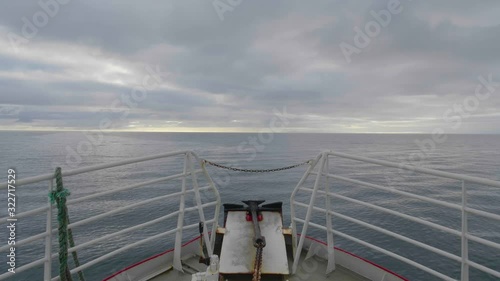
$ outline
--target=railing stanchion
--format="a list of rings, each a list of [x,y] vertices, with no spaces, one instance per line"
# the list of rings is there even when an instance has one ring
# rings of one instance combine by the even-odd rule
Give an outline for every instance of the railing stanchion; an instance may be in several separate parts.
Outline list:
[[[47,211],[46,233],[47,235],[45,238],[45,260],[46,258],[44,265],[44,280],[46,281],[50,281],[52,277],[51,276],[52,264],[51,266],[52,256],[52,205],[50,199],[51,198],[47,198],[49,207]],[[52,178],[49,182],[49,194],[52,190],[53,186],[53,180]]]
[[[206,222],[204,212],[202,204],[201,197],[199,190],[198,180],[195,171],[193,162],[194,162],[192,158],[193,156],[191,152],[189,152],[187,156],[189,171],[190,172],[194,190],[196,203],[197,204],[198,212],[200,219],[200,220],[204,225]],[[211,240],[210,239],[208,235],[208,231],[206,227],[204,227],[203,230],[203,237],[204,241],[207,241],[206,245],[209,256],[213,255],[212,247],[211,243],[207,243]]]
[[[461,281],[469,281],[469,275],[468,254],[468,240],[466,235],[468,234],[468,218],[466,209],[467,207],[467,191],[464,180],[462,180],[462,222],[461,251],[462,262],[461,269]]]
[[[178,220],[176,234],[174,252],[174,256],[173,267],[177,270],[183,272],[181,260],[182,242],[182,235],[184,215],[185,205],[186,183],[186,176],[182,177],[182,193],[180,199]],[[186,175],[188,168],[188,153],[186,153],[184,159],[184,166],[183,171],[184,175]]]
[[[330,213],[331,209],[331,201],[329,187],[329,177],[325,175],[325,198],[326,216],[327,238],[327,245],[328,261],[325,275],[335,271],[335,264],[334,243],[333,235],[332,228],[333,230],[332,221],[332,214]],[[329,156],[325,155],[326,160],[325,165],[326,174],[330,173],[329,172]]]
[[[314,159],[309,163],[309,166],[304,174],[297,184],[290,197],[290,210],[291,218],[292,240],[292,249],[293,253],[295,253],[295,249],[297,245],[296,242],[297,232],[295,218],[296,218],[295,213],[295,202],[294,204],[296,194],[307,179],[318,162],[320,158],[321,154]]]
[[[311,218],[317,192],[321,178],[321,174],[323,173],[324,165],[326,161],[327,154],[322,152],[320,160],[321,162],[319,167],[318,174],[315,180],[314,188],[312,193],[305,220],[304,221],[298,246],[294,256],[294,260],[292,270],[293,275],[296,272],[298,265],[305,238],[307,234],[308,225]]]
[[[212,179],[208,173],[206,166],[204,161],[200,161],[201,168],[209,185],[214,193],[216,198],[216,204],[214,216],[214,220],[211,233],[210,242],[212,249],[214,249],[215,245],[216,232],[218,224],[218,220],[220,209],[221,204],[221,200],[220,195]],[[199,159],[196,154],[194,154],[195,158]]]

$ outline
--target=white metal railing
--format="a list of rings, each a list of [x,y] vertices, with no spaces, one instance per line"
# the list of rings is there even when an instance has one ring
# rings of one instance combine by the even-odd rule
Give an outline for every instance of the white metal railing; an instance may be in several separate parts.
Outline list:
[[[180,201],[178,210],[169,214],[105,235],[67,249],[69,253],[77,251],[95,244],[132,231],[177,217],[177,227],[168,231],[149,237],[127,245],[82,264],[69,272],[73,274],[83,270],[129,249],[161,238],[175,233],[174,268],[182,271],[181,260],[181,244],[183,239],[182,230],[193,229],[198,226],[198,222],[188,225],[184,225],[184,214],[188,212],[198,212],[199,220],[207,225],[212,225],[211,235],[205,226],[203,233],[205,241],[210,241],[207,245],[208,253],[212,254],[215,241],[215,235],[221,202],[219,194],[203,163],[196,154],[190,151],[181,151],[171,153],[129,159],[122,161],[81,168],[62,172],[63,178],[92,172],[114,167],[160,159],[179,157],[184,157],[184,168],[182,173],[176,174],[89,195],[67,201],[68,208],[71,212],[71,205],[102,196],[159,183],[163,183],[177,179],[182,179],[181,191],[148,199],[126,206],[115,209],[71,223],[67,228],[72,228],[91,223],[109,216],[157,201],[178,197]],[[57,235],[57,226],[52,225],[53,213],[54,206],[48,201],[46,206],[17,214],[16,219],[25,218],[40,214],[47,213],[46,231],[26,238],[16,242],[16,247],[21,247],[27,244],[44,239],[45,247],[44,257],[16,268],[16,274],[44,264],[44,281],[59,280],[59,277],[52,277],[52,259],[57,257],[58,253],[52,253],[52,245],[53,237]],[[48,181],[49,193],[54,187],[54,173],[17,180],[16,187],[24,185]],[[212,191],[215,197],[214,201],[202,203],[201,191]],[[196,205],[192,207],[185,207],[185,196],[189,193],[194,193]],[[204,208],[215,206],[214,217],[206,221]],[[200,172],[209,184],[200,188],[198,184],[198,176]],[[12,273],[8,272],[0,275],[0,281],[11,277]],[[0,252],[5,251],[11,246],[0,247]],[[0,218],[0,222],[5,223],[9,217]],[[187,178],[191,179],[192,187],[188,186]],[[8,188],[6,184],[1,184],[0,189]],[[199,163],[200,168],[195,169],[195,163]]]
[[[291,211],[291,223],[295,238],[297,234],[296,222],[303,224],[301,234],[295,251],[292,272],[296,272],[305,238],[309,227],[313,227],[327,232],[328,260],[327,274],[335,270],[333,235],[339,236],[385,254],[427,272],[444,280],[456,280],[451,277],[414,261],[332,228],[331,221],[331,216],[337,217],[409,243],[450,259],[461,263],[461,281],[469,281],[469,267],[474,268],[500,278],[500,272],[477,263],[469,259],[468,241],[474,241],[492,248],[500,250],[500,244],[471,234],[468,229],[468,213],[500,221],[500,215],[471,208],[467,203],[467,183],[475,183],[500,188],[500,182],[487,179],[429,169],[358,156],[349,155],[344,153],[330,151],[321,153],[310,166],[299,182],[292,194],[290,203]],[[394,168],[461,181],[461,194],[462,200],[461,204],[451,203],[363,181],[332,174],[328,170],[330,156],[337,157]],[[339,182],[347,182],[360,186],[372,188],[406,196],[414,199],[461,211],[461,229],[457,230],[413,216],[346,196],[330,191],[328,179],[333,179]],[[460,256],[445,251],[361,220],[334,211],[330,204],[330,198],[335,198],[383,212],[443,231],[461,238],[461,252]],[[313,211],[325,214],[326,218],[325,225],[310,222]],[[296,196],[299,191],[305,191],[311,194],[308,204],[296,201]],[[313,188],[304,187],[304,183],[310,175],[316,176]],[[296,217],[296,207],[306,208],[307,211],[303,219]],[[314,205],[318,196],[325,196],[325,208]],[[325,181],[324,188],[320,187],[323,178]]]

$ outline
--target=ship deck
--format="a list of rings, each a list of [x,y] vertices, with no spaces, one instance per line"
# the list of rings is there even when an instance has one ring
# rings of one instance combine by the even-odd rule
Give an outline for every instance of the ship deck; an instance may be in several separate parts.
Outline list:
[[[369,279],[363,277],[339,265],[336,265],[336,270],[327,276],[325,275],[326,269],[327,261],[318,257],[311,258],[311,262],[306,262],[308,266],[299,266],[297,273],[289,277],[287,280],[294,281],[312,280],[319,281],[327,280],[344,281],[369,281]],[[206,266],[198,262],[199,256],[191,256],[183,259],[183,267],[184,273],[177,271],[172,268],[161,274],[149,280],[150,281],[169,281],[173,280],[186,281],[191,281],[191,274],[198,272],[203,272],[206,270]],[[251,280],[251,276],[247,278],[229,279],[223,279],[230,281],[236,281]],[[292,264],[293,260],[289,260],[289,264]],[[302,254],[302,258],[305,258],[305,254]],[[263,276],[262,281],[266,280]]]

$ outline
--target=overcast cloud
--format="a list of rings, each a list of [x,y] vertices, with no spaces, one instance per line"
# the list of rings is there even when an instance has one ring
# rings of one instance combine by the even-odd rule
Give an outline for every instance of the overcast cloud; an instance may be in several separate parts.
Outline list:
[[[500,133],[500,1],[414,1],[406,0],[374,1],[185,0],[173,1],[26,0],[22,1],[3,1],[0,6],[0,129],[99,129],[102,119],[111,118],[115,130],[202,131],[250,131],[267,129],[275,111],[286,109],[289,120],[286,130],[295,132],[392,133],[410,132],[430,133],[438,127],[449,133]],[[123,101],[149,77],[151,86],[140,100]],[[372,35],[366,45],[360,46],[358,28],[365,32],[371,21]],[[373,16],[390,13],[390,21],[380,22]],[[480,77],[494,81],[481,86]],[[474,94],[480,86],[482,95]]]

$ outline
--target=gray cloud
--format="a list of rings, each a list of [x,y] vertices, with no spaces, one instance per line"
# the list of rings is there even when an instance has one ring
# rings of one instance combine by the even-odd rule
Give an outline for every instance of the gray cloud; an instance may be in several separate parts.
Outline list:
[[[351,63],[347,63],[339,46],[343,41],[354,45],[355,27],[364,28],[367,23],[374,20],[372,13],[387,8],[387,1],[245,1],[225,14],[222,22],[210,1],[130,1],[110,2],[73,0],[59,7],[58,13],[27,42],[20,45],[16,52],[9,41],[13,33],[22,36],[23,16],[32,22],[34,14],[42,9],[36,0],[28,1],[10,1],[0,4],[0,105],[24,105],[23,110],[16,115],[0,115],[0,129],[16,128],[21,123],[23,128],[97,128],[102,118],[112,118],[120,129],[199,127],[221,128],[225,130],[247,128],[266,128],[273,115],[273,109],[286,107],[293,121],[288,129],[292,131],[345,132],[430,132],[437,127],[449,127],[442,114],[474,93],[478,76],[492,74],[495,81],[500,81],[500,20],[497,16],[500,11],[500,2],[486,1],[479,4],[468,1],[441,1],[437,3],[401,0],[402,12],[392,16],[391,20],[360,54],[353,54]],[[500,100],[498,90],[486,101],[482,101],[460,129],[451,132],[500,133]],[[160,86],[148,90],[146,98],[130,108],[122,101],[124,96],[129,96],[148,74],[145,66],[156,67],[169,74]],[[118,99],[120,110],[111,107]],[[128,112],[126,118],[121,118],[124,111]]]

